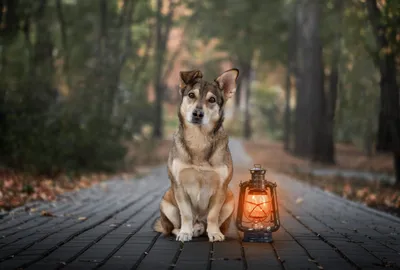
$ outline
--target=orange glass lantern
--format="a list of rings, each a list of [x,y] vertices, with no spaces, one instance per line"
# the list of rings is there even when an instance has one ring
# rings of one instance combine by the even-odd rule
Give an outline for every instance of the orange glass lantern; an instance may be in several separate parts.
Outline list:
[[[252,176],[250,180],[242,183],[240,183],[240,190],[236,224],[239,230],[244,232],[243,242],[272,242],[272,232],[277,231],[280,226],[276,189],[276,183],[269,182],[265,178],[266,170],[262,168],[260,164],[255,164],[254,168],[250,169],[251,175]]]

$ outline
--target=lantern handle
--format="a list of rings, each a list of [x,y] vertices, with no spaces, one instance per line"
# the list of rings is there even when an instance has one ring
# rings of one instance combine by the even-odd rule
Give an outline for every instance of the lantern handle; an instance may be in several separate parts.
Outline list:
[[[262,165],[260,164],[254,164],[254,168],[262,168]],[[266,171],[267,171],[267,169],[263,169]]]

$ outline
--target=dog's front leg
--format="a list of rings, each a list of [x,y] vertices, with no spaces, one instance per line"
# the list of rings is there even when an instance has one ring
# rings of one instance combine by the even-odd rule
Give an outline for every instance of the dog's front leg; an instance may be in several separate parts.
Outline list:
[[[226,197],[226,188],[225,188],[220,187],[217,191],[213,196],[211,199],[210,204],[209,212],[207,218],[207,231],[209,239],[210,242],[219,241],[224,241],[225,238],[223,234],[221,233],[219,225],[219,216]]]
[[[187,196],[183,187],[181,186],[177,186],[175,190],[175,198],[177,202],[180,211],[181,223],[181,227],[179,232],[177,235],[176,240],[184,242],[185,241],[189,241],[192,239],[193,233],[193,216],[192,209],[190,204],[190,200]]]
[[[207,219],[207,231],[210,242],[219,241],[224,241],[225,237],[221,232],[220,229],[219,219],[221,211],[225,201],[229,183],[232,175],[232,168],[227,166],[222,166],[215,169],[216,174],[217,172],[218,177],[217,181],[219,182],[218,185],[219,185],[214,195],[211,197]]]

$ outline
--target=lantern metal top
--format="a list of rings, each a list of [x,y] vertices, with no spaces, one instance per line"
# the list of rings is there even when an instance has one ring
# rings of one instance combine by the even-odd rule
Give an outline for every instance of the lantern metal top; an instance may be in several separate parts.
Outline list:
[[[249,171],[253,174],[264,174],[266,173],[266,169],[263,169],[261,166],[261,164],[254,164],[254,167]]]
[[[265,180],[266,169],[263,169],[260,164],[254,164],[254,167],[251,169],[250,170],[252,177],[251,181],[260,182],[258,181],[264,182]]]

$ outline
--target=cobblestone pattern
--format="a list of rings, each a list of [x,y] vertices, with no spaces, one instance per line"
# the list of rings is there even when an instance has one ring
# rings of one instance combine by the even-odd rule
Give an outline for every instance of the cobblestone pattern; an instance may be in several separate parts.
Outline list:
[[[169,237],[165,238],[152,230],[152,225],[158,216],[158,204],[169,183],[165,166],[161,166],[148,175],[139,179],[123,180],[114,179],[89,189],[63,195],[56,203],[33,203],[28,207],[36,207],[36,212],[25,211],[25,206],[17,209],[0,219],[0,269],[142,269],[174,269],[178,270],[217,269],[229,270],[244,269],[396,269],[400,269],[400,219],[382,213],[343,199],[292,179],[283,175],[268,175],[277,182],[281,221],[282,225],[280,230],[273,234],[274,242],[269,244],[241,243],[239,234],[232,223],[226,242],[210,244],[205,236],[184,244]],[[249,157],[245,154],[239,141],[233,139],[230,144],[235,167],[249,167]],[[40,216],[41,209],[53,213],[54,217]],[[238,179],[234,179],[232,184],[236,193]]]

